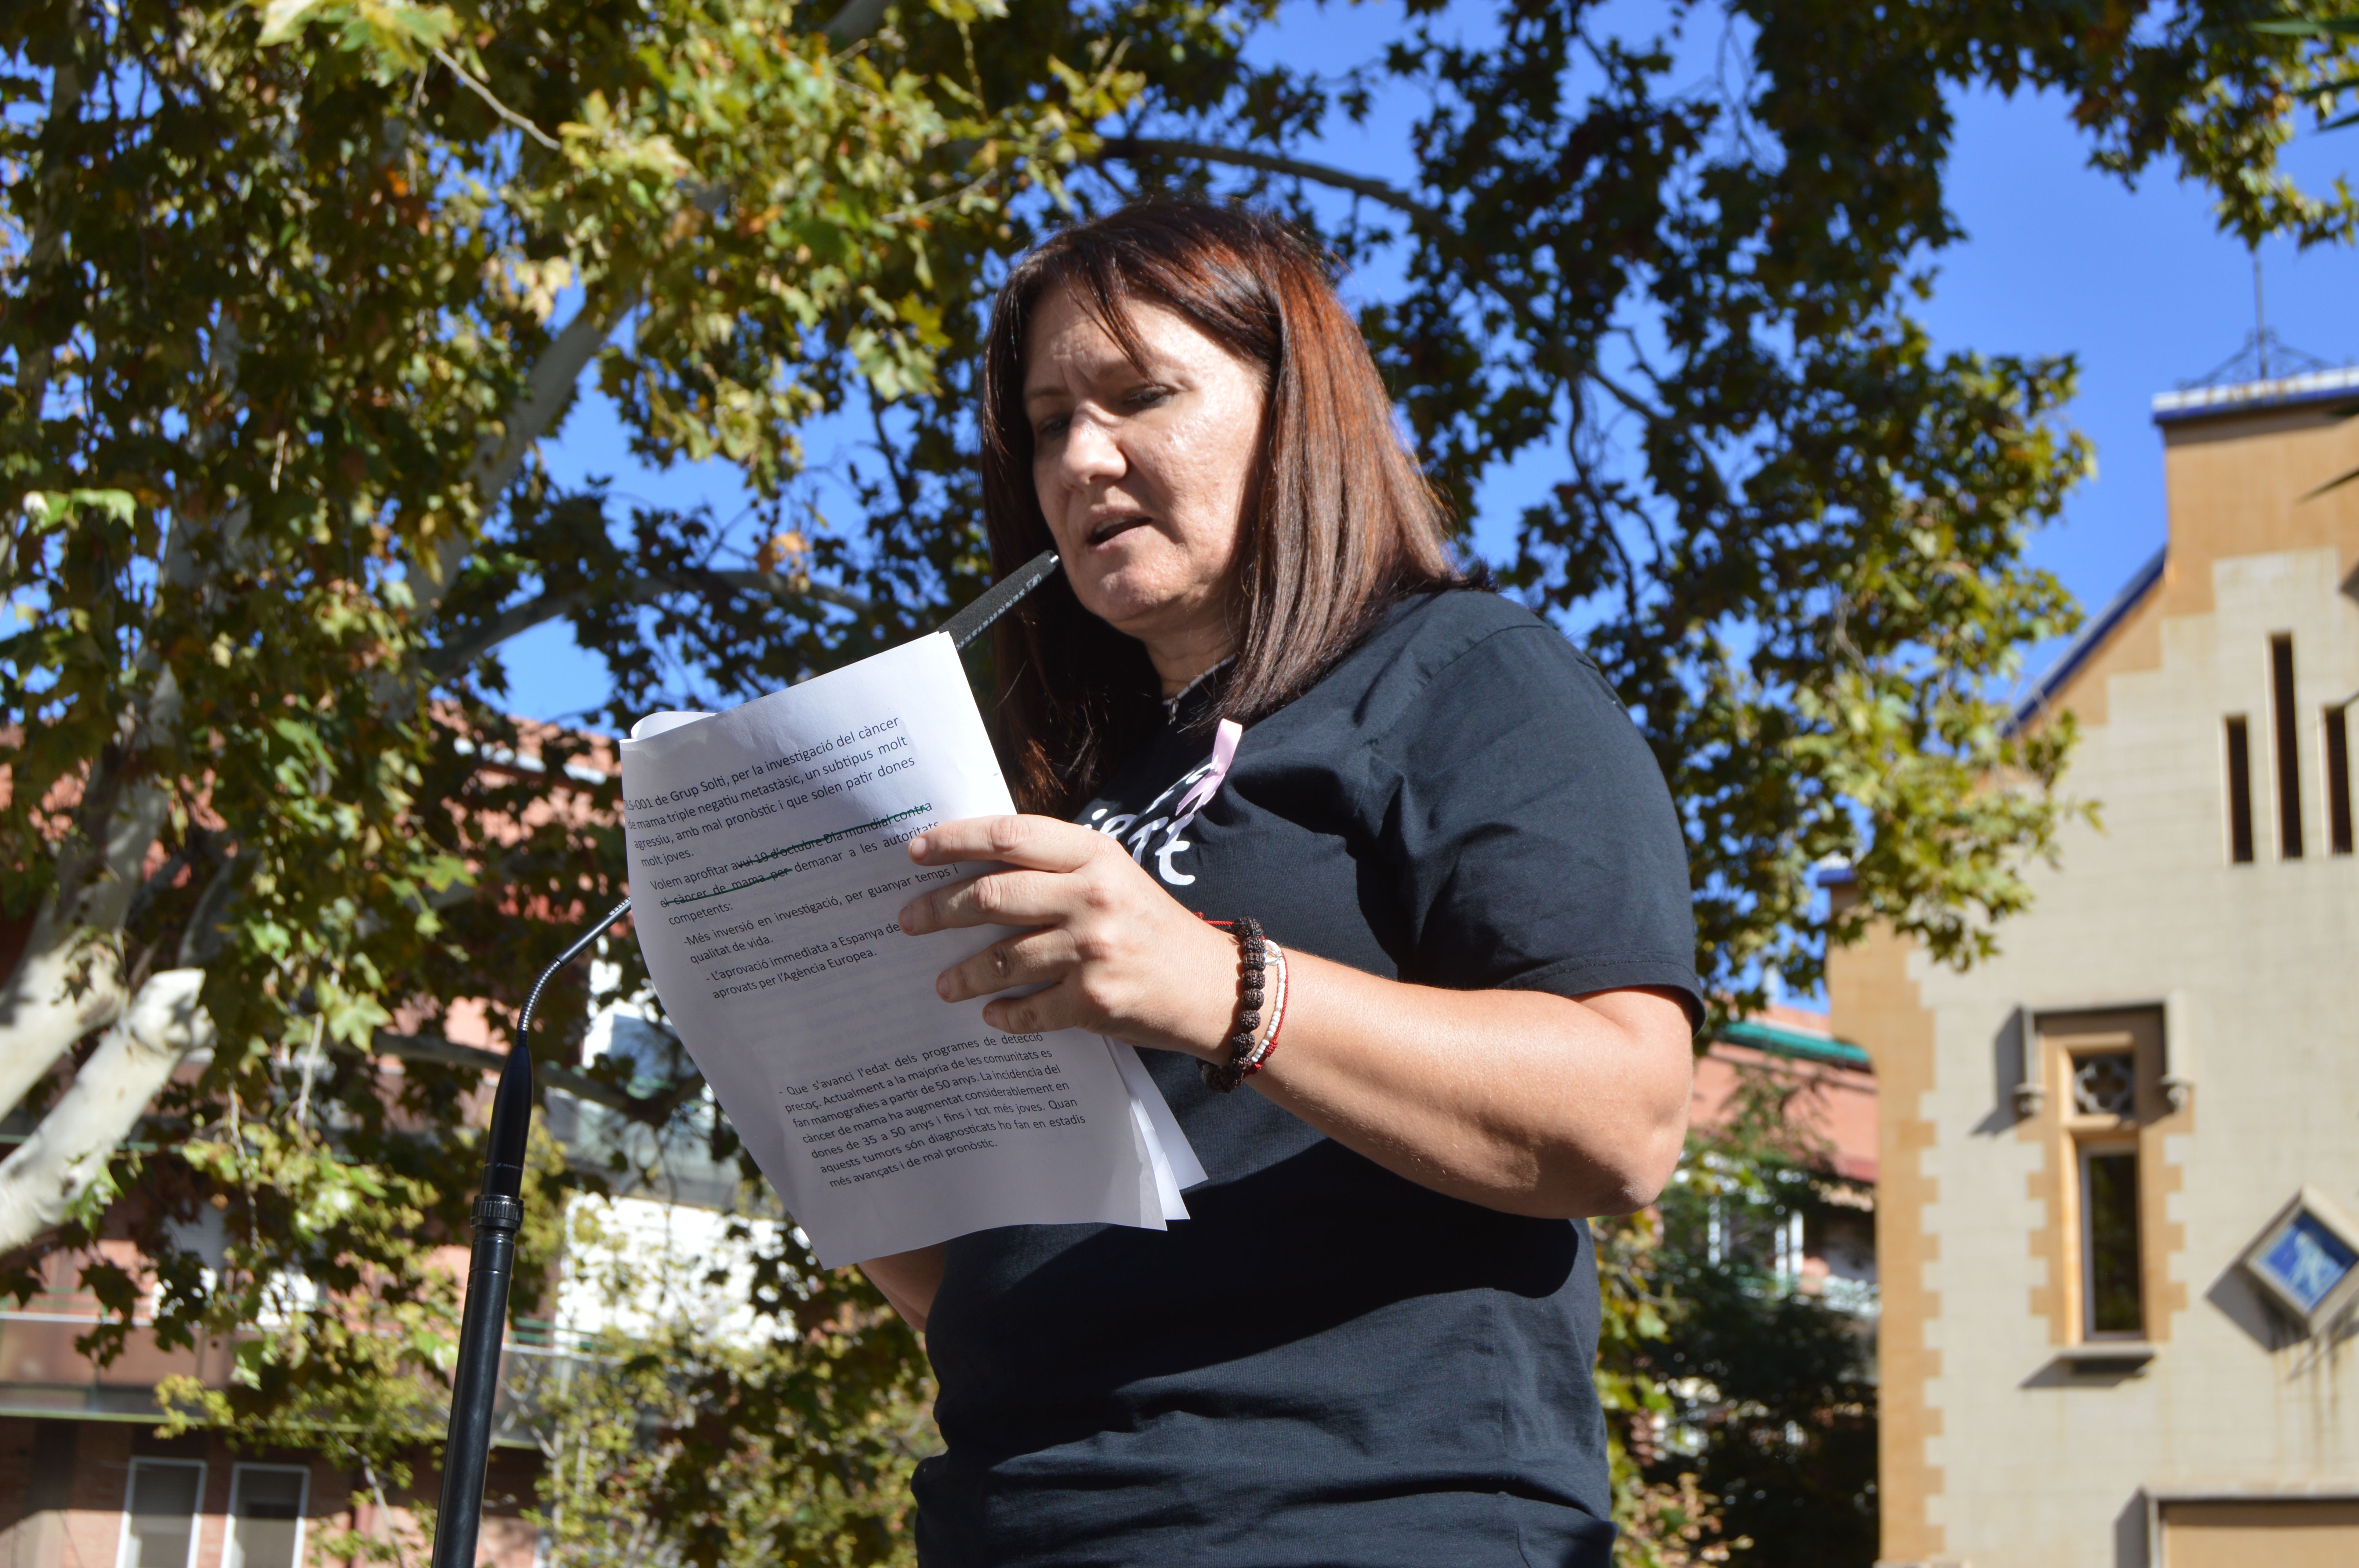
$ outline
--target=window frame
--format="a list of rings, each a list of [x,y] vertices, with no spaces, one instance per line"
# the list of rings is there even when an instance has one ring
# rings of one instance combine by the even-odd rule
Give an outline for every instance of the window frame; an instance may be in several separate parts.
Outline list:
[[[129,1460],[119,1525],[115,1568],[129,1568],[128,1550],[131,1538],[136,1492],[141,1467],[192,1469],[197,1473],[194,1499],[190,1516],[189,1545],[181,1568],[194,1568],[200,1545],[209,1471],[206,1460],[136,1454]],[[143,1568],[160,1568],[160,1565],[143,1565]]]
[[[2034,1186],[2045,1217],[2027,1238],[2046,1274],[2032,1286],[2030,1306],[2061,1359],[2077,1367],[2147,1358],[2169,1333],[2173,1316],[2186,1308],[2185,1287],[2169,1278],[2170,1260],[2186,1248],[2184,1224],[2169,1217],[2168,1203],[2184,1175],[2167,1148],[2169,1134],[2185,1130],[2186,1096],[2171,1094],[2169,1000],[2165,1000],[2046,1007],[2026,1004],[2020,1010],[2024,1066],[2016,1090],[2019,1137],[2042,1150]],[[2093,1329],[2093,1240],[2088,1224],[2084,1151],[2102,1152],[2128,1149],[2136,1154],[2137,1332]],[[2131,1058],[2134,1089],[2122,1113],[2082,1111],[2076,1092],[2080,1066],[2090,1058],[2126,1053]]]
[[[243,1516],[238,1508],[245,1477],[251,1473],[293,1474],[299,1477],[292,1561],[296,1568],[301,1568],[308,1517],[310,1468],[304,1465],[242,1462],[234,1465],[221,1561],[223,1568],[245,1568],[243,1549],[238,1541],[238,1526]]]

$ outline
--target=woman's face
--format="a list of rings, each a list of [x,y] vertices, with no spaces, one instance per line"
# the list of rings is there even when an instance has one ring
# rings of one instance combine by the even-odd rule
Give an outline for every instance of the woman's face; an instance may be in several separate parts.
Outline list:
[[[1033,433],[1035,492],[1073,588],[1084,608],[1146,645],[1169,691],[1234,651],[1228,611],[1239,564],[1244,518],[1260,449],[1265,396],[1262,375],[1177,314],[1151,303],[1134,304],[1129,314],[1146,351],[1144,366],[1132,364],[1116,342],[1061,289],[1044,295],[1030,325],[1026,349],[1024,410]]]

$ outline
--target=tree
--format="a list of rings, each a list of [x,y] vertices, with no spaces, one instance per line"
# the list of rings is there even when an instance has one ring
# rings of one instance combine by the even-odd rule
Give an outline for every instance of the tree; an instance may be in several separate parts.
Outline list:
[[[550,1357],[516,1400],[546,1463],[533,1517],[554,1560],[598,1568],[684,1560],[745,1566],[784,1562],[915,1561],[906,1525],[908,1473],[932,1437],[929,1384],[910,1376],[914,1347],[884,1306],[843,1293],[801,1303],[791,1315],[767,1319],[744,1312],[748,1284],[780,1250],[776,1223],[733,1222],[718,1247],[668,1245],[615,1227],[592,1201],[571,1211],[572,1283],[602,1319],[601,1327]]]
[[[33,1130],[0,1167],[0,1245],[16,1287],[102,1234],[140,1243],[166,1338],[271,1324],[214,1419],[335,1430],[370,1466],[398,1462],[420,1420],[351,1423],[442,1352],[448,1297],[423,1249],[462,1224],[483,1054],[447,1040],[453,1003],[481,998],[502,1041],[538,962],[616,894],[622,858],[594,736],[517,725],[502,712],[504,642],[556,620],[610,661],[614,723],[647,708],[739,698],[890,643],[975,592],[985,571],[969,466],[974,344],[997,269],[1061,212],[1168,188],[1248,194],[1293,211],[1345,261],[1397,263],[1405,282],[1362,317],[1415,437],[1463,517],[1502,463],[1548,453],[1560,482],[1523,516],[1506,581],[1578,635],[1631,702],[1687,813],[1708,981],[1741,1007],[1773,971],[1807,987],[1827,946],[1883,918],[1962,963],[2026,896],[2019,868],[2052,844],[2070,728],[2010,730],[1999,688],[2022,652],[2073,613],[2022,549],[2086,465],[2059,416],[2071,364],[1937,351],[1908,312],[1956,231],[1941,202],[1947,90],[1972,83],[2063,92],[2103,166],[2131,178],[2159,160],[2212,186],[2235,232],[2347,240],[2359,207],[2296,192],[2273,168],[2302,101],[2330,114],[2350,38],[2255,32],[2288,7],[2247,0],[2106,9],[1745,0],[1628,18],[1590,4],[1502,0],[1492,44],[1456,45],[1421,0],[1376,58],[1326,73],[1252,64],[1240,47],[1270,5],[856,1],[815,11],[779,0],[408,1],[29,0],[5,15],[0,513],[14,628],[0,649],[2,895],[24,936],[0,1002],[0,1097]],[[592,366],[645,457],[723,457],[757,498],[745,518],[675,513],[556,486],[535,458]],[[1379,178],[1302,156],[1320,128],[1367,114],[1380,88],[1416,96],[1415,168]],[[635,1088],[615,1067],[562,1073],[565,1087],[654,1124],[692,1105],[693,1080]],[[831,520],[799,441],[821,415],[864,421],[875,438],[831,463],[858,514]],[[766,1304],[869,1300],[782,1242]],[[1854,864],[1862,897],[1841,915],[1812,904],[1804,872],[1830,855]],[[579,1035],[587,996],[573,981],[527,1045],[554,1064]],[[1719,73],[1684,88],[1678,33],[1716,27]],[[125,1323],[138,1281],[95,1260],[83,1269]],[[823,1314],[893,1356],[888,1326]],[[296,1281],[310,1310],[270,1311]]]
[[[92,1348],[116,1353],[145,1291],[163,1344],[236,1335],[241,1376],[189,1413],[275,1438],[300,1432],[392,1487],[433,1415],[419,1377],[448,1361],[451,1303],[429,1249],[462,1230],[478,1148],[470,1126],[482,1057],[442,1038],[451,1004],[482,998],[504,1028],[556,935],[615,898],[614,784],[582,767],[583,737],[518,730],[495,702],[498,642],[553,614],[699,601],[755,630],[736,678],[779,681],[976,586],[973,546],[945,542],[946,571],[889,607],[765,559],[717,573],[699,519],[649,519],[633,556],[593,526],[595,503],[551,495],[531,460],[593,362],[650,452],[724,453],[769,497],[796,468],[798,426],[864,386],[882,401],[931,385],[943,302],[968,294],[1018,191],[1054,189],[1076,135],[1144,85],[1120,60],[1218,55],[1227,39],[1182,4],[1009,19],[966,3],[893,16],[869,0],[819,13],[781,1],[539,5],[51,3],[7,11],[6,234],[0,481],[13,629],[1,654],[5,901],[22,935],[0,1005],[0,1101],[33,1128],[0,1168],[0,1250],[17,1294],[101,1235],[136,1240],[149,1277],[85,1254],[81,1273],[115,1314]],[[786,1242],[772,1271],[773,1313],[865,1291]],[[635,1097],[614,1074],[560,1081],[659,1124],[687,1092]],[[822,1313],[909,1380],[912,1346],[897,1325]],[[582,1022],[578,982],[548,1013],[552,1042]]]
[[[1877,1554],[1876,1429],[1870,1325],[1841,1303],[1802,1290],[1798,1276],[1778,1271],[1772,1233],[1797,1219],[1824,1216],[1840,1189],[1824,1175],[1826,1146],[1816,1131],[1815,1081],[1756,1065],[1741,1067],[1735,1089],[1714,1124],[1691,1130],[1687,1156],[1661,1204],[1661,1244],[1643,1264],[1665,1302],[1663,1332],[1631,1348],[1646,1376],[1660,1391],[1642,1471],[1658,1490],[1686,1485],[1711,1500],[1715,1525],[1732,1547],[1727,1561],[1767,1568],[1870,1563]]]

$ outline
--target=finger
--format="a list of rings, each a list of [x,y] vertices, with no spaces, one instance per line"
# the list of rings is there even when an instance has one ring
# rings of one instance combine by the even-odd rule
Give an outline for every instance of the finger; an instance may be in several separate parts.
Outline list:
[[[937,992],[945,1002],[956,1002],[995,994],[1017,987],[1060,981],[1071,970],[1076,958],[1071,942],[1061,931],[1035,931],[1004,940],[943,971],[937,979]]]
[[[1068,1028],[1087,1026],[1072,984],[1066,981],[1021,998],[1005,998],[987,1002],[983,1011],[984,1020],[990,1027],[1009,1034],[1042,1033]]]
[[[944,929],[995,925],[1031,927],[1057,923],[1071,912],[1077,899],[1070,874],[1017,871],[1001,871],[939,888],[915,898],[899,913],[898,923],[905,933],[919,935]]]
[[[1099,854],[1103,837],[1093,829],[1039,816],[1009,816],[962,819],[930,827],[908,841],[910,858],[921,865],[941,865],[966,861],[991,860],[1038,871],[1071,871]]]

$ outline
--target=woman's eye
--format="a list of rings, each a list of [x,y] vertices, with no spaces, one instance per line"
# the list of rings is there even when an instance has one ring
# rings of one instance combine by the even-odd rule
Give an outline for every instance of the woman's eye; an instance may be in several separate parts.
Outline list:
[[[1131,394],[1127,401],[1133,408],[1153,407],[1168,400],[1171,395],[1171,388],[1160,385],[1151,385],[1138,388]]]
[[[1036,427],[1036,441],[1046,441],[1062,435],[1070,425],[1070,415],[1058,415],[1043,418]]]

